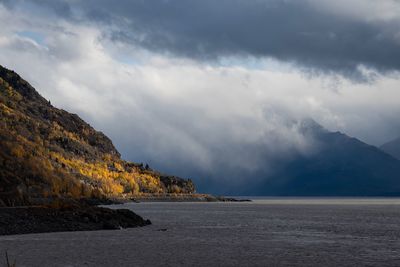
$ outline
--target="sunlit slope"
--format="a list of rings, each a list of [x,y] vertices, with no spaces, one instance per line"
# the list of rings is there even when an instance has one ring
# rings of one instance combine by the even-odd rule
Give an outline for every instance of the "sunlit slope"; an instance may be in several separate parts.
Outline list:
[[[195,191],[193,182],[176,177],[163,175],[141,164],[127,162],[122,159],[109,138],[102,133],[94,129],[77,115],[55,108],[30,85],[17,74],[0,66],[0,200],[8,205],[26,203],[32,198],[65,196],[66,197],[117,197],[135,195],[142,193],[191,193]]]

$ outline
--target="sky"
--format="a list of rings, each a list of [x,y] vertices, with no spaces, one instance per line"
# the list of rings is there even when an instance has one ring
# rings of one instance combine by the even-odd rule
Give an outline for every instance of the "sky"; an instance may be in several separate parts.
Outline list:
[[[302,120],[311,118],[330,131],[340,131],[370,144],[378,146],[400,135],[400,0],[201,0],[116,0],[0,0],[0,64],[16,71],[56,106],[77,114],[110,137],[125,160],[145,162],[162,171],[193,178],[203,189],[209,180],[235,177],[238,184],[245,181],[244,174],[271,169],[276,159],[285,158],[293,151],[306,154],[313,150],[314,143],[299,130]]]

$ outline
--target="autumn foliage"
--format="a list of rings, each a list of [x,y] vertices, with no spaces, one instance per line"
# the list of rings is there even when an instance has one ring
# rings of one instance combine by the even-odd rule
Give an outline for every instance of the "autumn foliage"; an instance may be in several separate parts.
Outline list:
[[[15,73],[0,66],[0,201],[9,201],[8,193],[21,196],[14,201],[22,201],[26,198],[63,196],[72,197],[127,197],[147,193],[157,194],[168,193],[194,193],[194,186],[192,181],[163,175],[143,165],[124,161],[109,139],[103,134],[95,130],[76,115],[53,107],[50,103],[38,94],[35,89]],[[9,205],[13,203],[4,203]]]

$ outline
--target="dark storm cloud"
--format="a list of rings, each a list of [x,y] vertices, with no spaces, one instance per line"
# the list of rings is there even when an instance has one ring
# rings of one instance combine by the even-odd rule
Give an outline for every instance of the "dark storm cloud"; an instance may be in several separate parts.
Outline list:
[[[396,37],[398,26],[397,21],[373,22],[321,11],[313,6],[312,2],[305,0],[294,1],[274,0],[205,0],[199,1],[177,0],[141,0],[127,1],[89,0],[87,1],[31,1],[54,9],[57,14],[64,14],[66,18],[91,21],[102,25],[117,26],[108,28],[106,35],[114,40],[138,45],[150,50],[198,60],[214,60],[226,56],[237,55],[261,57],[265,56],[295,63],[312,71],[335,72],[357,75],[357,67],[361,64],[381,71],[400,70],[400,45]],[[71,10],[75,11],[74,17]]]
[[[43,0],[0,0],[0,4],[2,4],[8,8],[18,8],[22,7],[28,9],[32,8],[32,6],[35,6],[35,8],[48,8],[57,15],[63,17],[71,17],[71,8],[70,4],[65,1]],[[37,9],[35,10],[30,10],[34,12],[35,12],[39,11]]]

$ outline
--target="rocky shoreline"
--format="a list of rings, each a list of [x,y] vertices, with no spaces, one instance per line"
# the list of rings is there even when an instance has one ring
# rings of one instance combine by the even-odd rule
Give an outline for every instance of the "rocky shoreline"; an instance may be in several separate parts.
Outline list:
[[[229,197],[215,196],[204,194],[159,195],[150,194],[148,195],[142,195],[130,198],[120,199],[94,199],[90,198],[77,200],[69,199],[60,199],[57,201],[53,199],[32,199],[29,206],[9,207],[0,207],[0,235],[9,235],[52,232],[79,231],[108,230],[113,230],[151,225],[151,221],[145,219],[131,211],[126,209],[111,209],[98,206],[121,204],[131,202],[237,202],[252,201],[245,199],[237,199]]]
[[[160,195],[152,194],[147,195],[144,194],[136,196],[133,196],[128,199],[118,199],[114,201],[119,202],[175,202],[249,202],[252,200],[246,199],[239,199],[231,197],[218,196],[214,196],[209,194],[181,194],[177,195],[171,194],[158,194]]]
[[[140,216],[129,210],[125,209],[119,209],[115,210],[101,207],[79,206],[61,207],[62,208],[42,207],[12,207],[0,208],[0,235],[9,235],[35,233],[75,231],[110,230],[137,227],[145,226],[151,224],[151,220],[145,220]]]

